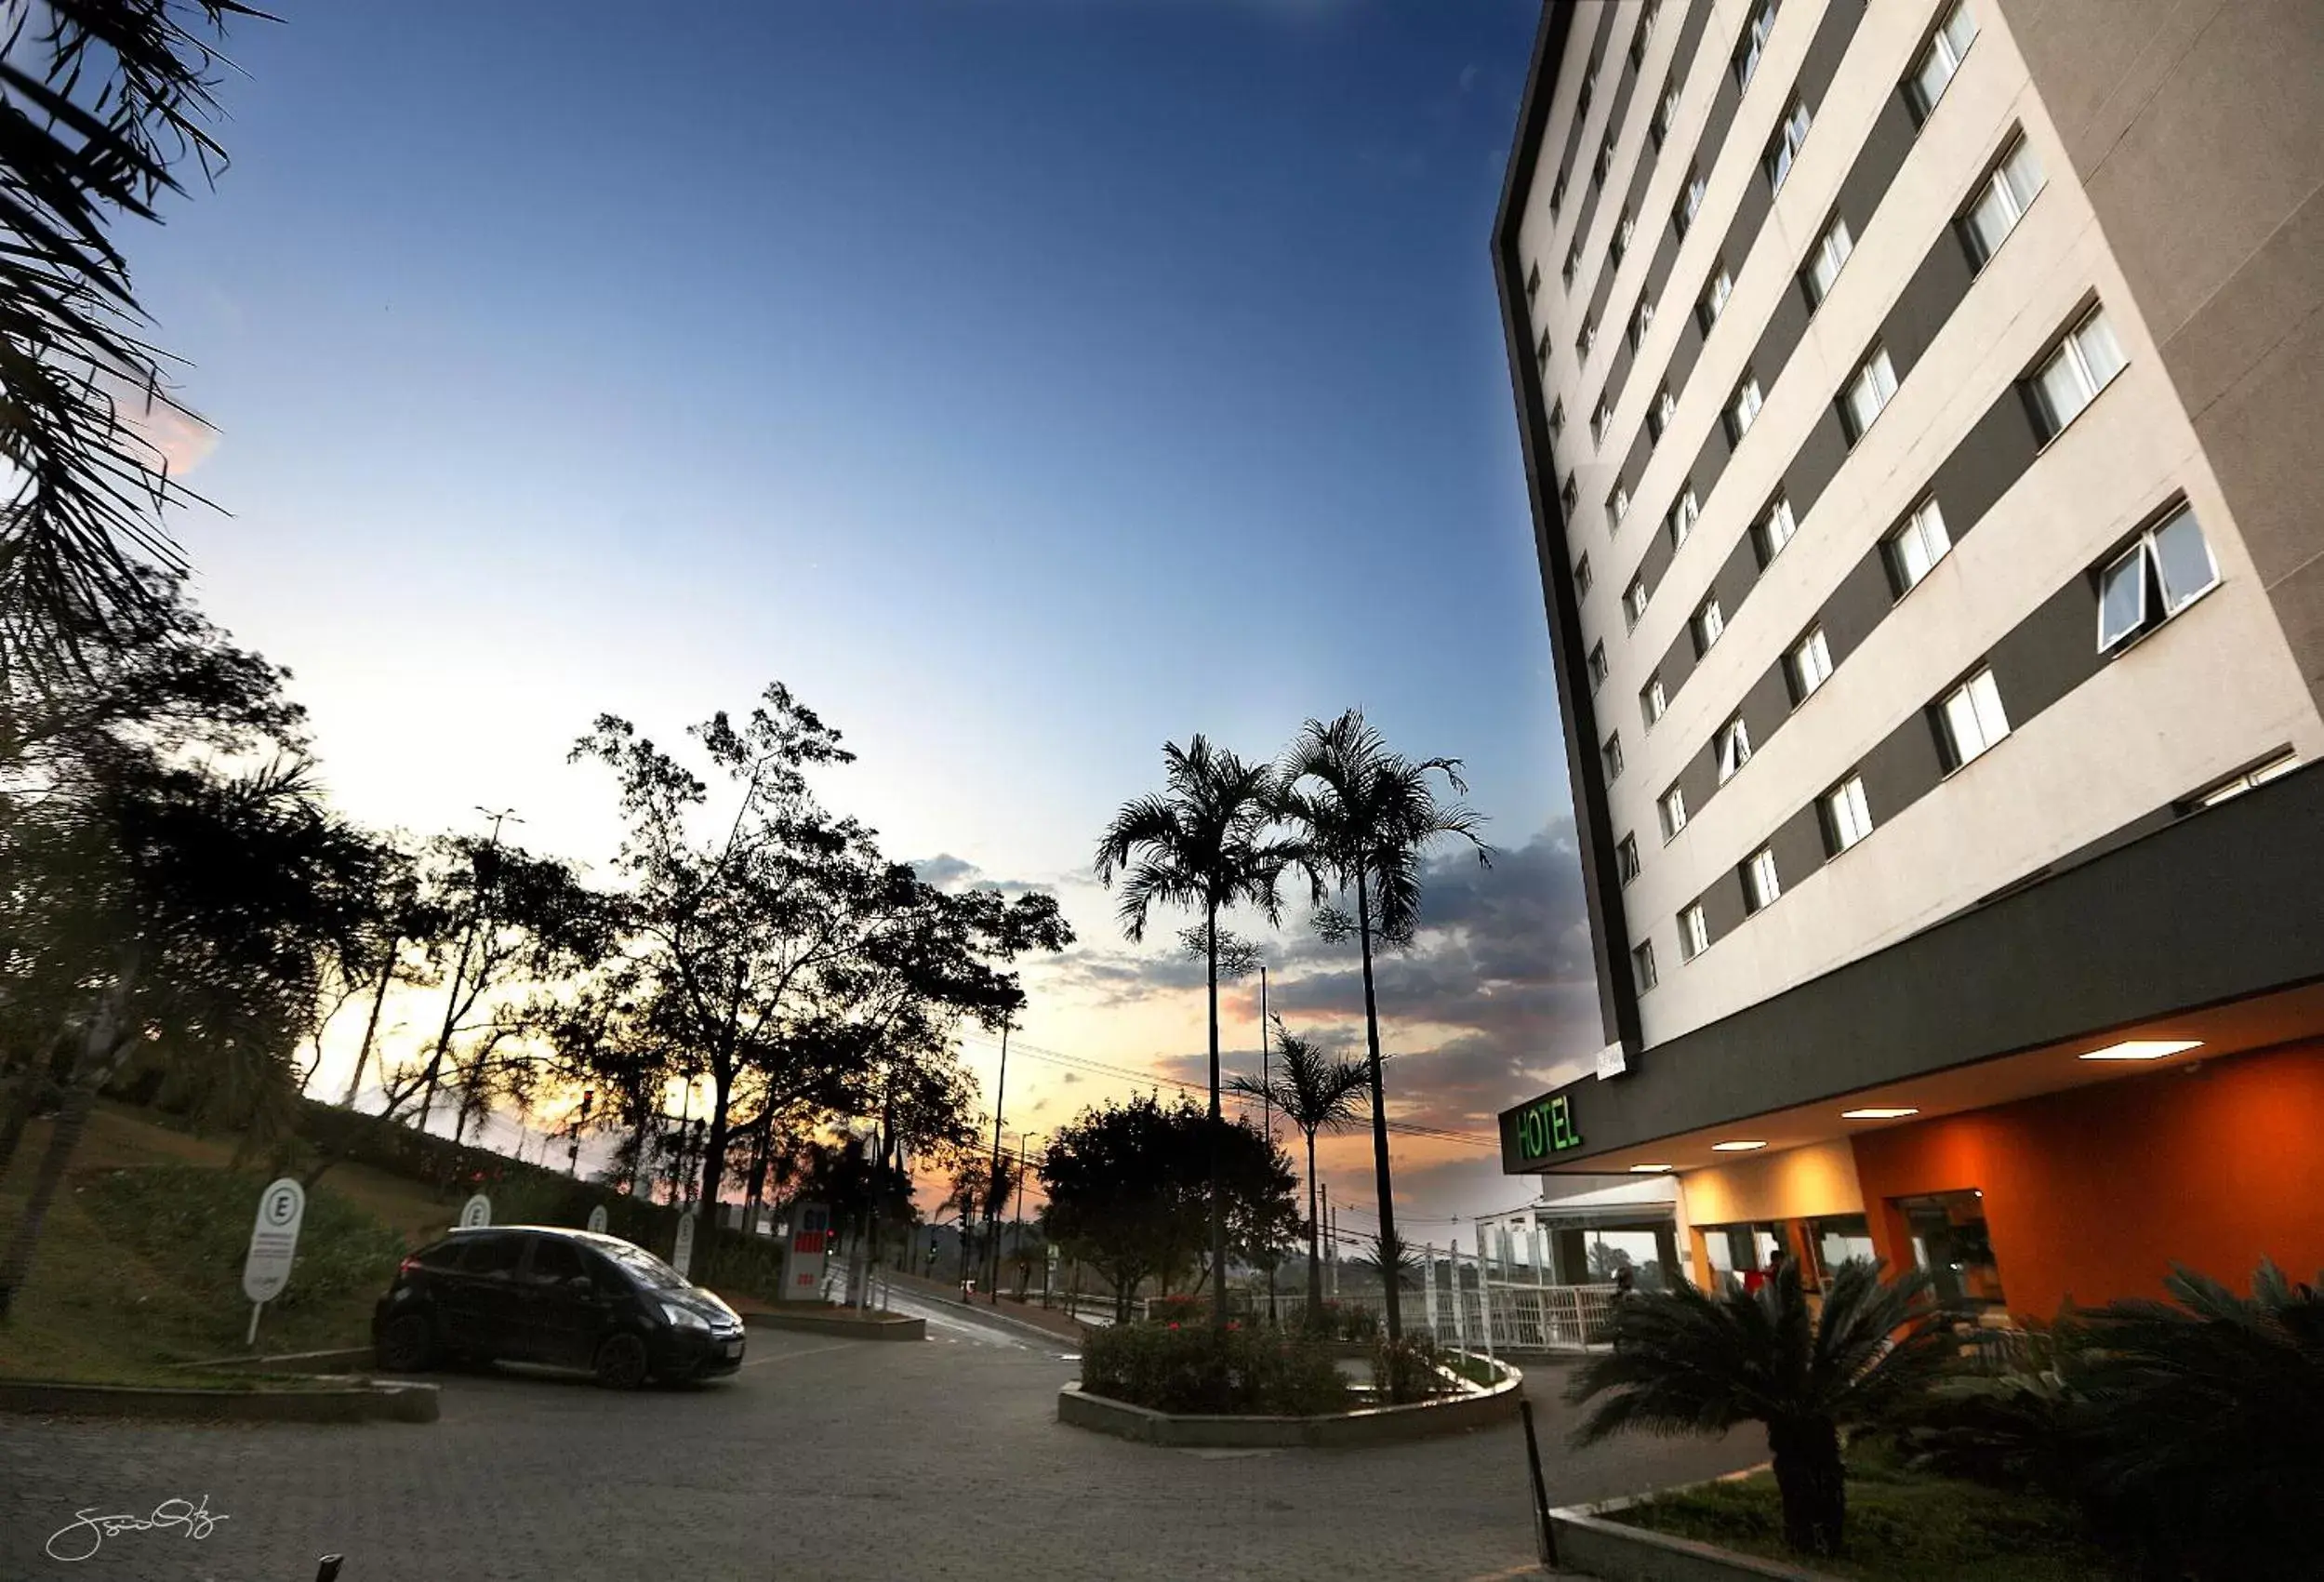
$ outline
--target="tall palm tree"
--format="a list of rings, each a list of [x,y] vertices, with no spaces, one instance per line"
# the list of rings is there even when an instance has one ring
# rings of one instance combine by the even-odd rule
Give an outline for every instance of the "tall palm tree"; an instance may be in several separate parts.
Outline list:
[[[1335,908],[1318,911],[1318,924],[1327,938],[1356,935],[1361,947],[1378,1215],[1382,1240],[1396,1244],[1374,966],[1374,939],[1395,947],[1410,944],[1417,925],[1421,897],[1421,871],[1428,850],[1441,836],[1467,840],[1487,867],[1491,854],[1477,831],[1483,818],[1459,802],[1439,802],[1429,781],[1440,774],[1456,795],[1467,794],[1458,758],[1408,759],[1394,751],[1356,709],[1327,724],[1310,718],[1277,769],[1282,791],[1280,810],[1300,834],[1300,859],[1319,908],[1334,893],[1354,892],[1357,911],[1352,921]],[[1387,1286],[1384,1314],[1391,1342],[1401,1336],[1400,1295],[1393,1281]]]
[[[1746,1421],[1765,1425],[1788,1547],[1804,1554],[1832,1554],[1839,1549],[1846,1507],[1840,1433],[1844,1428],[1879,1423],[1921,1390],[1946,1363],[1950,1337],[1922,1270],[1885,1283],[1876,1263],[1852,1259],[1833,1272],[1819,1313],[1811,1311],[1795,1260],[1753,1294],[1733,1283],[1716,1296],[1680,1281],[1667,1294],[1633,1293],[1616,1306],[1613,1350],[1592,1358],[1569,1384],[1568,1400],[1577,1404],[1600,1398],[1573,1437],[1582,1446],[1634,1428],[1659,1434],[1717,1434]]]
[[[1098,842],[1094,866],[1099,883],[1110,888],[1117,874],[1123,879],[1118,911],[1125,937],[1134,943],[1143,940],[1149,907],[1161,902],[1199,912],[1206,964],[1209,1019],[1210,1222],[1214,1325],[1223,1330],[1226,1323],[1226,1230],[1222,1177],[1218,988],[1222,911],[1239,905],[1254,906],[1272,924],[1280,917],[1279,883],[1295,852],[1290,844],[1269,837],[1279,789],[1269,764],[1246,763],[1197,733],[1186,748],[1164,744],[1167,791],[1124,803]]]
[[[1306,1141],[1308,1213],[1308,1311],[1311,1318],[1321,1312],[1322,1298],[1316,1151],[1319,1132],[1335,1132],[1355,1124],[1361,1113],[1361,1097],[1368,1090],[1365,1068],[1354,1060],[1332,1060],[1314,1041],[1289,1033],[1279,1016],[1272,1018],[1278,1062],[1265,1082],[1239,1075],[1230,1085],[1236,1092],[1269,1102],[1300,1130]]]
[[[167,358],[142,338],[148,323],[115,234],[121,220],[157,220],[164,197],[184,194],[192,168],[212,177],[224,164],[223,150],[206,128],[220,113],[212,93],[229,69],[218,47],[228,22],[264,16],[238,0],[76,0],[69,5],[0,4],[0,49],[11,76],[0,111],[0,454],[13,478],[0,492],[0,682],[35,685],[144,638],[165,605],[154,570],[182,571],[182,561],[163,519],[167,507],[195,499],[175,478],[155,432],[200,423],[167,392]]]

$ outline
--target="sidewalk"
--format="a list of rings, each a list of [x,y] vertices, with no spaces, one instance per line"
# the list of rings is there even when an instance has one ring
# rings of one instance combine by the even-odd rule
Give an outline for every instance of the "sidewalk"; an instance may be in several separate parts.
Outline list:
[[[900,1291],[907,1291],[919,1297],[970,1310],[982,1317],[999,1317],[1055,1337],[1079,1343],[1086,1336],[1085,1327],[1061,1311],[1003,1296],[996,1302],[981,1292],[972,1303],[963,1303],[958,1283],[936,1281],[896,1270],[883,1270],[881,1277]]]

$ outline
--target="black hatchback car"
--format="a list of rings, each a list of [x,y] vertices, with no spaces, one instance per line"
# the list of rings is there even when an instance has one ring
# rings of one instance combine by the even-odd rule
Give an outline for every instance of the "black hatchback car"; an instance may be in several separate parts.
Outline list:
[[[378,1365],[389,1372],[418,1371],[445,1360],[524,1362],[590,1370],[606,1387],[631,1389],[651,1380],[673,1382],[729,1375],[740,1367],[746,1344],[741,1318],[713,1293],[690,1283],[665,1261],[618,1237],[564,1228],[520,1226],[462,1229],[405,1258],[392,1287],[374,1308],[373,1340]]]

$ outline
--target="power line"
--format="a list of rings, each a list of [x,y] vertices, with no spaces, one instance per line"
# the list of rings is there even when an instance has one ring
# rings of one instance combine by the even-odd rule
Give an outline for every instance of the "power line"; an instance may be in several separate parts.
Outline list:
[[[1069,1055],[1031,1045],[1013,1039],[1010,1046],[1013,1053],[1094,1075],[1105,1076],[1133,1084],[1163,1085],[1199,1097],[1207,1097],[1207,1085],[1152,1071],[1122,1067],[1087,1057]],[[1446,1142],[1499,1151],[1499,1140],[1482,1136],[1393,1120],[1387,1123],[1389,1131],[1415,1138]],[[1233,1103],[1244,1111],[1262,1101],[1227,1089],[1221,1094],[1222,1103]],[[963,1042],[997,1050],[996,1041],[963,1034]]]

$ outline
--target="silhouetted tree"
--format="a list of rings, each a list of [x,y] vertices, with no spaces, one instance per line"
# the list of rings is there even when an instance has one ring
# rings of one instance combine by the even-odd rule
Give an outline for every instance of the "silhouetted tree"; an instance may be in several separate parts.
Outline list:
[[[1278,1016],[1271,1020],[1278,1057],[1266,1082],[1240,1076],[1231,1084],[1236,1091],[1268,1101],[1299,1129],[1305,1138],[1307,1158],[1308,1314],[1321,1313],[1322,1299],[1316,1149],[1319,1132],[1341,1130],[1357,1123],[1362,1113],[1361,1098],[1368,1090],[1365,1068],[1352,1060],[1332,1060],[1313,1041],[1290,1033]]]

